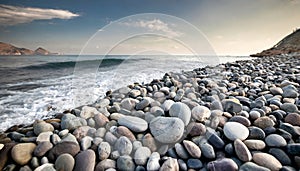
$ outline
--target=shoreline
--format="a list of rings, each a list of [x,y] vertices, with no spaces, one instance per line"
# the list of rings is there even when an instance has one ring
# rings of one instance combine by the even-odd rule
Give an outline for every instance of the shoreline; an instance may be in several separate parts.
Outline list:
[[[174,170],[201,169],[214,170],[221,170],[225,168],[229,170],[246,169],[277,170],[284,169],[291,170],[300,168],[300,114],[299,110],[300,56],[285,57],[276,57],[258,58],[251,60],[239,61],[200,68],[180,73],[167,73],[163,78],[144,85],[135,84],[107,93],[106,97],[91,105],[81,107],[58,114],[52,118],[22,127],[14,126],[0,134],[0,169],[13,167],[26,170],[57,169],[66,168],[78,170],[103,170],[111,168],[111,170],[154,170],[170,168]]]

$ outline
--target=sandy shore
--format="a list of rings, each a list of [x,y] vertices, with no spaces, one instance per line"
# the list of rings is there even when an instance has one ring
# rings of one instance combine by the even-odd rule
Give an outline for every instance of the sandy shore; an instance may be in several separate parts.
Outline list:
[[[300,56],[279,56],[222,64],[217,66],[201,68],[181,73],[166,73],[164,77],[159,80],[153,80],[150,84],[141,85],[137,83],[119,89],[112,92],[107,92],[107,96],[94,104],[85,106],[62,113],[58,113],[53,118],[42,121],[37,121],[31,125],[21,125],[12,127],[5,132],[0,134],[0,170],[18,170],[27,171],[34,170],[38,171],[43,170],[98,170],[138,170],[227,170],[286,170],[291,171],[300,169],[300,114],[299,110]]]

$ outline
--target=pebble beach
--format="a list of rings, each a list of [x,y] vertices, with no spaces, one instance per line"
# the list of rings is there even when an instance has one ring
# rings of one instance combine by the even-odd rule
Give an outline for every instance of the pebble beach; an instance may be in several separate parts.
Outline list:
[[[62,113],[58,113],[50,119],[37,120],[30,125],[17,125],[10,128],[0,134],[0,170],[12,171],[16,170],[27,171],[105,171],[123,170],[128,171],[158,170],[165,171],[189,170],[214,171],[250,171],[254,170],[265,171],[296,171],[300,169],[300,101],[299,97],[300,87],[300,56],[276,56],[226,63],[215,66],[209,66],[179,73],[167,73],[160,79],[156,79],[146,84],[134,83],[116,90],[107,92],[105,97],[92,104],[82,106]]]

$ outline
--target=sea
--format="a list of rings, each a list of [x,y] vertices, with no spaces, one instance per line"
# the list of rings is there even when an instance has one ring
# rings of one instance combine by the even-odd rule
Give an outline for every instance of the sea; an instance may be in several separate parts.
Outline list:
[[[60,112],[84,105],[91,104],[103,97],[108,90],[114,90],[136,82],[141,83],[148,83],[155,79],[159,79],[167,72],[177,72],[188,71],[208,65],[216,65],[220,63],[232,62],[238,60],[246,60],[252,58],[248,56],[202,56],[180,55],[135,55],[131,56],[127,55],[111,55],[107,56],[95,55],[62,55],[58,56],[0,56],[0,132],[14,125],[25,124],[31,124],[34,120],[48,118]]]

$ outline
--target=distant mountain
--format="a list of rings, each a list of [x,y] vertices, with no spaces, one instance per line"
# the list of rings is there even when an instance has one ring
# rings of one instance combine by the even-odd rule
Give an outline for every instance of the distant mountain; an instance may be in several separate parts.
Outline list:
[[[40,47],[35,50],[35,51],[28,49],[24,48],[20,48],[6,43],[0,42],[0,55],[58,55],[58,53],[52,53],[43,48]]]
[[[296,29],[294,32],[288,35],[271,48],[263,51],[259,53],[250,55],[250,56],[257,57],[271,56],[283,54],[298,53],[300,53],[300,29]]]
[[[40,47],[38,48],[34,51],[35,56],[36,55],[47,55],[52,54],[50,52],[43,48]]]

